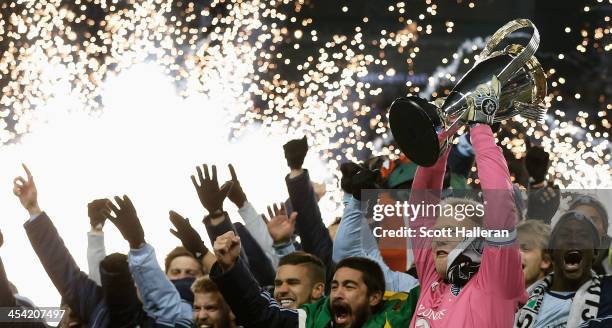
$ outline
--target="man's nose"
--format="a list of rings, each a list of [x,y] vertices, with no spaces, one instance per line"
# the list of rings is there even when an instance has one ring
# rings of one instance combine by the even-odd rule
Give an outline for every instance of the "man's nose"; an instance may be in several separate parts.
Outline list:
[[[279,293],[287,293],[289,291],[287,283],[283,283],[275,287],[275,290]]]
[[[208,318],[207,311],[204,309],[199,309],[196,313],[196,319],[204,320]]]

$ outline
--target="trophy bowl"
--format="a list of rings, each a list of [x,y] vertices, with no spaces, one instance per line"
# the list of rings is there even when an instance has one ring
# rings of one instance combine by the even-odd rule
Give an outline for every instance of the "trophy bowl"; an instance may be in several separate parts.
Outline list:
[[[422,166],[432,166],[438,159],[440,152],[440,144],[435,127],[442,125],[438,114],[436,106],[419,97],[403,97],[395,100],[391,105],[389,112],[389,120],[392,133],[400,149],[414,162]],[[402,125],[398,127],[395,123]]]

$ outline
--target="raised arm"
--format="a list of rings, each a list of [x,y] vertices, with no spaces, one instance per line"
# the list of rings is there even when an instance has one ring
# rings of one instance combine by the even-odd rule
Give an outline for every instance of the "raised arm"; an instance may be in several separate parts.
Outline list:
[[[12,307],[16,306],[16,301],[12,291],[11,290],[9,282],[1,259],[0,257],[0,307]],[[3,244],[4,239],[0,230],[0,248]]]
[[[87,250],[88,272],[90,279],[94,280],[99,285],[101,285],[100,270],[100,263],[106,257],[106,252],[104,242],[104,235],[103,228],[105,220],[102,211],[106,206],[108,199],[96,199],[88,204],[88,213],[91,229],[87,234],[88,239]]]
[[[116,226],[130,246],[130,251],[128,257],[129,268],[141,296],[144,308],[148,315],[154,318],[156,323],[164,325],[190,326],[193,317],[191,306],[181,300],[179,293],[174,286],[168,279],[156,260],[154,249],[145,242],[144,233],[135,209],[130,199],[125,194],[122,198],[118,197],[114,198],[116,205],[111,202],[108,203],[108,208],[104,216]]]
[[[252,204],[248,202],[247,198],[238,179],[234,168],[232,164],[228,165],[231,177],[232,187],[227,197],[236,205],[239,214],[245,223],[245,227],[261,248],[266,255],[270,260],[274,269],[277,267],[279,258],[276,253],[273,246],[273,242],[267,230],[266,224],[262,221],[260,216],[255,209]]]
[[[415,176],[412,186],[409,203],[415,206],[419,205],[424,207],[428,204],[439,204],[440,200],[440,192],[443,186],[443,182],[447,159],[449,153],[447,150],[432,167],[418,167]],[[419,229],[423,228],[430,229],[435,223],[436,218],[433,214],[429,216],[421,216],[414,218],[409,218],[409,226],[413,229],[418,230],[416,236],[411,239],[417,272],[421,285],[425,285],[437,276],[431,249],[431,238],[419,237]]]
[[[525,287],[520,254],[516,239],[517,212],[514,203],[514,196],[508,168],[501,149],[497,146],[491,129],[488,125],[479,124],[471,129],[471,137],[476,156],[476,164],[484,195],[485,214],[484,223],[486,229],[506,229],[510,231],[508,238],[487,239],[487,246],[484,251],[478,277],[478,282],[482,287],[505,298],[510,299],[519,297],[524,293]]]
[[[327,275],[328,281],[332,277],[334,270],[334,264],[332,259],[333,249],[333,244],[327,228],[323,222],[314,190],[307,170],[301,168],[308,148],[306,137],[302,139],[289,141],[284,147],[285,156],[291,172],[285,178],[290,200],[294,211],[298,213],[296,224],[296,229],[301,238],[301,243],[303,250],[320,258],[327,268]]]
[[[184,218],[176,212],[170,210],[169,217],[171,222],[174,226],[176,230],[170,229],[170,232],[180,240],[181,240],[183,246],[197,258],[207,270],[209,273],[212,267],[212,266],[216,260],[213,254],[208,250],[200,236],[197,232],[191,225],[188,219]]]
[[[240,223],[234,223],[234,228],[238,236],[240,237],[243,250],[249,260],[249,268],[261,286],[273,286],[276,273],[274,268],[271,262],[254,238],[245,227],[245,226]]]
[[[11,289],[1,258],[0,259],[0,307],[15,307],[19,305]],[[47,327],[44,323],[40,322],[27,322],[20,323],[14,322],[10,324],[11,328],[43,328]],[[0,249],[3,244],[3,236],[0,231]],[[0,327],[8,327],[10,325],[8,323],[0,323]]]
[[[13,192],[19,199],[23,207],[28,211],[30,218],[24,225],[27,234],[32,246],[45,270],[56,287],[63,299],[77,315],[80,318],[86,322],[93,322],[96,318],[91,317],[103,304],[102,300],[103,296],[100,287],[83,272],[79,268],[66,247],[53,224],[45,212],[41,211],[37,199],[37,192],[33,176],[24,164],[23,166],[28,178],[19,177],[15,178]]]
[[[240,249],[240,238],[232,232],[228,232],[215,240],[214,245],[215,254],[218,259],[211,272],[210,276],[217,286],[235,315],[238,322],[245,323],[254,328],[283,327],[292,328],[305,326],[305,313],[301,310],[282,309],[270,294],[262,290],[244,263],[239,259]]]

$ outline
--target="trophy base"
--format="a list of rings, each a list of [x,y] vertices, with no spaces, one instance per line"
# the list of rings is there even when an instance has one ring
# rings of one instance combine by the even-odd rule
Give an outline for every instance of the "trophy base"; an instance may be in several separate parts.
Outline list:
[[[430,167],[434,165],[439,157],[440,153],[440,146],[437,134],[435,130],[435,126],[440,126],[441,122],[434,105],[421,98],[415,97],[403,97],[395,100],[391,105],[389,111],[389,122],[392,134],[400,149],[408,158],[420,166]]]

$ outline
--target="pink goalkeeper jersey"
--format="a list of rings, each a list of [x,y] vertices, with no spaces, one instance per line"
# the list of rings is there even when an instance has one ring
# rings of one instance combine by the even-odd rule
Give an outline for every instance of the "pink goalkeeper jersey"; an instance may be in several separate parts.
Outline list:
[[[436,272],[431,246],[431,238],[413,238],[413,249],[421,290],[415,313],[411,322],[411,327],[421,328],[438,327],[487,327],[512,327],[514,323],[514,316],[519,304],[527,300],[519,250],[514,240],[516,235],[514,229],[506,239],[487,240],[479,270],[461,290],[456,297],[451,291],[451,285],[445,283]],[[476,157],[476,162],[485,200],[485,229],[513,229],[517,222],[512,187],[506,162],[500,148],[496,145],[490,127],[486,125],[478,125],[471,129],[471,138]],[[413,184],[410,202],[415,203],[423,201],[427,203],[436,203],[440,200],[417,190],[441,190],[448,152],[433,166],[428,168],[419,167]],[[419,217],[410,224],[412,228],[433,227],[436,217]]]

